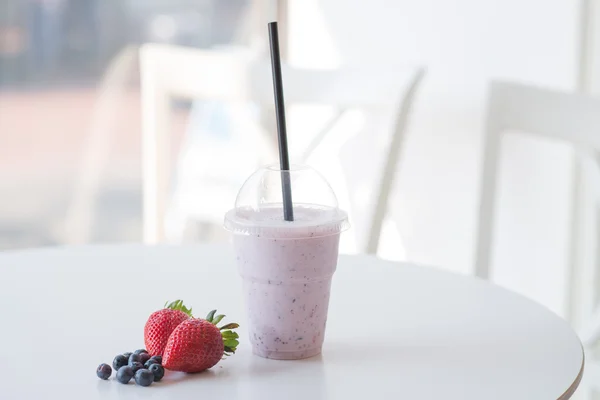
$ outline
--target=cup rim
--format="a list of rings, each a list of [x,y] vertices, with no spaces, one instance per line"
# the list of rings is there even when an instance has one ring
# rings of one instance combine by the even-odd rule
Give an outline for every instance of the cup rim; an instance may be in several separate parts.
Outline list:
[[[330,208],[330,218],[325,220],[321,219],[304,221],[271,221],[267,220],[259,221],[253,221],[239,216],[240,208],[233,208],[226,213],[224,219],[224,228],[229,231],[235,234],[258,236],[269,238],[286,239],[304,239],[335,235],[347,230],[350,226],[347,213],[339,208]],[[257,211],[249,208],[244,208],[249,212]],[[281,208],[280,204],[274,205],[274,207]]]

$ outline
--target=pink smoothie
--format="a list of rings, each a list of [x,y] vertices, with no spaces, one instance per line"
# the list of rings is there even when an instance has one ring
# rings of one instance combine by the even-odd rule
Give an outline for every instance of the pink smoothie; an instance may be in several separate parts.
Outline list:
[[[331,279],[337,265],[341,210],[306,206],[295,206],[295,222],[282,221],[282,209],[276,207],[259,211],[246,210],[241,213],[237,209],[237,215],[244,215],[258,227],[249,234],[234,234],[234,244],[239,271],[243,278],[250,339],[255,354],[263,357],[277,359],[298,359],[310,357],[320,353],[324,339],[330,293]]]

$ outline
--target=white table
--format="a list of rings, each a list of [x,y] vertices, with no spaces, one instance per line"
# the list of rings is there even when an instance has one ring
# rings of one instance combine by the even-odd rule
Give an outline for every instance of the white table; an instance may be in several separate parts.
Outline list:
[[[568,325],[546,309],[520,296],[482,281],[424,267],[386,262],[367,256],[341,256],[334,281],[324,354],[304,361],[274,361],[252,356],[244,331],[238,353],[204,374],[167,373],[163,381],[148,388],[97,379],[94,369],[102,362],[111,363],[115,354],[143,347],[143,327],[148,315],[169,300],[183,298],[200,316],[214,307],[227,314],[227,321],[244,322],[239,280],[229,246],[159,247],[128,245],[45,249],[0,253],[0,399],[206,399],[424,399],[479,400],[510,399],[545,400],[570,398],[582,375],[584,357],[580,342]]]

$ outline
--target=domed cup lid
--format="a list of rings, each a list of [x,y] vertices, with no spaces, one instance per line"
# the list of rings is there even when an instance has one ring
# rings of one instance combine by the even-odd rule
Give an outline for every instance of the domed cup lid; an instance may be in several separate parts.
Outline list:
[[[225,214],[224,228],[232,232],[238,234],[290,239],[326,236],[340,233],[350,227],[347,213],[339,209],[337,199],[331,187],[324,177],[314,169],[305,165],[291,165],[289,171],[282,171],[278,165],[269,165],[254,172],[243,184],[237,196],[234,208]],[[289,222],[284,219],[282,181],[289,177],[291,185],[291,192],[293,208],[294,220]]]

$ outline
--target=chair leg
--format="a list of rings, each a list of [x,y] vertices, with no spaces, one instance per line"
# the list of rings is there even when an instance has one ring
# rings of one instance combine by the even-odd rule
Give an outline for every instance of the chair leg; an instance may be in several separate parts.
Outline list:
[[[494,125],[494,121],[490,118],[486,132],[483,156],[483,172],[481,177],[480,200],[480,205],[478,219],[478,225],[475,240],[476,243],[475,266],[474,274],[483,279],[490,279],[491,271],[491,248],[493,239],[494,223],[494,210],[496,198],[497,184],[497,173],[499,160],[500,146],[501,145],[498,127]]]
[[[570,308],[570,313],[569,317],[578,329],[582,341],[585,347],[593,347],[600,339],[600,307],[596,304],[598,270],[598,227],[597,200],[599,193],[593,183],[598,176],[589,167],[591,166],[588,159],[578,157],[578,161],[576,173],[578,177],[578,186],[574,202],[576,222],[572,238],[575,258],[571,270],[571,279],[569,288]]]
[[[169,168],[169,154],[170,150],[168,133],[169,119],[169,100],[159,94],[161,90],[160,83],[156,81],[159,74],[154,70],[155,66],[145,61],[146,55],[145,48],[140,49],[141,67],[141,80],[142,130],[142,163],[143,185],[143,238],[145,243],[153,244],[164,240],[164,219],[167,201]]]
[[[375,208],[365,252],[368,254],[377,254],[382,229],[384,220],[388,207],[389,198],[395,183],[395,176],[397,167],[401,154],[405,131],[411,109],[413,105],[414,97],[421,81],[425,75],[425,70],[419,70],[416,73],[411,84],[402,100],[401,108],[396,121],[393,134],[379,184],[379,194],[376,200]]]
[[[570,240],[569,246],[570,250],[569,264],[567,268],[568,279],[565,293],[567,293],[566,316],[569,321],[579,328],[584,319],[585,312],[581,309],[582,301],[585,297],[583,293],[588,285],[581,277],[584,272],[582,262],[584,261],[582,258],[583,245],[580,241],[583,237],[580,229],[581,225],[583,196],[581,162],[577,154],[574,154],[572,168],[572,184],[571,209]]]

